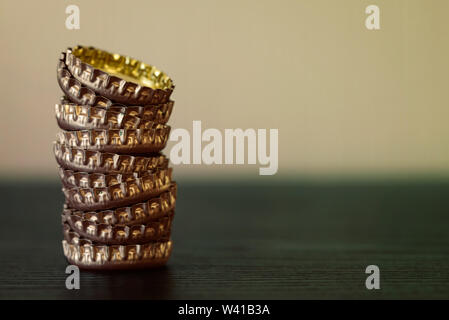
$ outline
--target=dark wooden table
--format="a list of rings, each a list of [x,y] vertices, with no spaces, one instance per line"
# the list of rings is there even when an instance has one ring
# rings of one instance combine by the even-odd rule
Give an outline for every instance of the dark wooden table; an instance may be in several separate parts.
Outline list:
[[[0,187],[1,207],[0,226],[0,298],[83,299],[137,298],[152,299],[268,299],[357,298],[366,299],[389,298],[449,298],[449,183],[353,183],[307,184],[289,182],[263,186],[253,183],[192,183],[180,181],[178,204],[173,232],[174,252],[166,268],[135,272],[98,273],[81,271],[81,289],[68,291],[65,287],[65,262],[61,246],[60,210],[63,199],[58,184],[20,183],[1,182]],[[368,291],[365,287],[365,267],[371,264],[379,265],[381,275],[381,289]]]

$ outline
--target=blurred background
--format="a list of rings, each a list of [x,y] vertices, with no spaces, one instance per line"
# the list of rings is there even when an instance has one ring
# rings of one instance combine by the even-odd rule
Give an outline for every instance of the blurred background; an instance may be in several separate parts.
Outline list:
[[[201,165],[177,166],[174,174],[179,178],[242,177],[261,180],[297,177],[316,179],[340,177],[430,177],[446,178],[449,171],[449,89],[449,29],[446,15],[449,10],[449,2],[445,0],[422,1],[412,0],[383,1],[345,0],[222,1],[34,1],[0,0],[0,19],[2,75],[0,82],[2,113],[0,120],[1,139],[0,178],[22,178],[57,179],[56,166],[52,152],[52,142],[58,129],[54,116],[54,106],[61,94],[56,81],[56,64],[60,51],[77,44],[89,45],[129,55],[155,65],[166,72],[175,80],[176,88],[172,98],[176,101],[170,123],[173,128],[185,128],[191,131],[193,120],[201,120],[204,128],[279,128],[279,170],[277,176],[263,177],[258,176],[258,165],[209,166]],[[368,30],[365,26],[365,7],[374,3],[380,7],[380,30]],[[76,4],[80,9],[80,30],[69,30],[65,28],[66,6]]]
[[[1,67],[0,168],[0,298],[112,298],[116,297],[206,299],[391,298],[449,298],[449,229],[449,89],[449,0],[299,0],[85,1],[77,0],[42,1],[0,0]],[[151,273],[102,275],[83,273],[83,290],[65,290],[66,262],[61,252],[60,215],[63,197],[51,145],[58,131],[53,110],[61,95],[56,79],[56,65],[61,51],[80,43],[135,57],[167,72],[177,85],[172,98],[176,101],[169,125],[192,131],[192,120],[202,120],[202,128],[279,129],[279,170],[275,176],[259,176],[259,165],[178,165],[173,170],[179,187],[173,236],[174,252],[167,268]],[[366,265],[377,264],[382,271],[382,290],[365,290]],[[367,30],[365,8],[373,4],[380,8],[380,30]],[[68,30],[65,24],[69,4],[80,8],[80,30]]]

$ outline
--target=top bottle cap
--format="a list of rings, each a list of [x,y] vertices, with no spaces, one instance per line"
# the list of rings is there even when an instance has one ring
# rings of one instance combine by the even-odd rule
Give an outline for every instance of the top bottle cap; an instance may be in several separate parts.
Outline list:
[[[155,67],[144,63],[131,57],[112,53],[92,47],[77,46],[66,50],[65,61],[68,69],[74,77],[84,85],[97,93],[117,102],[125,104],[143,105],[150,104],[159,104],[169,101],[170,96],[174,89],[173,81],[166,74]]]

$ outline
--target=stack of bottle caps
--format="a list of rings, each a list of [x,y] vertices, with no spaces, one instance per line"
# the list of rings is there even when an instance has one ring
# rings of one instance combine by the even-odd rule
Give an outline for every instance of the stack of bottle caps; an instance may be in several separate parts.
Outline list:
[[[170,255],[172,246],[170,236],[175,207],[177,186],[172,179],[172,170],[168,165],[168,159],[161,152],[169,139],[170,127],[166,124],[172,111],[174,102],[169,99],[174,87],[172,80],[164,73],[154,67],[132,58],[89,47],[77,46],[62,53],[57,66],[57,80],[64,94],[55,108],[57,122],[61,129],[54,144],[54,150],[65,197],[65,202],[62,216],[63,234],[63,251],[69,262],[85,269],[122,269],[160,266],[166,263]]]

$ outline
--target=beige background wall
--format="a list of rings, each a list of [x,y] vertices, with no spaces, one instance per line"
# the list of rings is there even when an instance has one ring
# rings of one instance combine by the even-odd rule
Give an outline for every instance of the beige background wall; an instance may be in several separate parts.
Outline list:
[[[449,171],[449,25],[447,18],[449,1],[384,0],[229,1],[34,1],[0,0],[1,63],[0,91],[2,114],[0,118],[1,142],[0,175],[45,175],[57,177],[51,147],[57,128],[53,113],[60,94],[56,81],[56,61],[62,49],[79,43],[128,54],[159,67],[171,75],[177,86],[173,98],[177,101],[171,123],[173,127],[191,128],[193,120],[202,120],[203,127],[226,128],[279,128],[279,176],[296,174],[313,176],[372,174],[425,174],[446,175]],[[241,174],[257,175],[257,167],[219,167],[211,168],[189,166],[176,168],[177,175]],[[369,31],[364,27],[365,6],[376,3],[381,9],[381,31]],[[65,6],[76,3],[81,9],[81,29],[73,32],[65,28]]]

